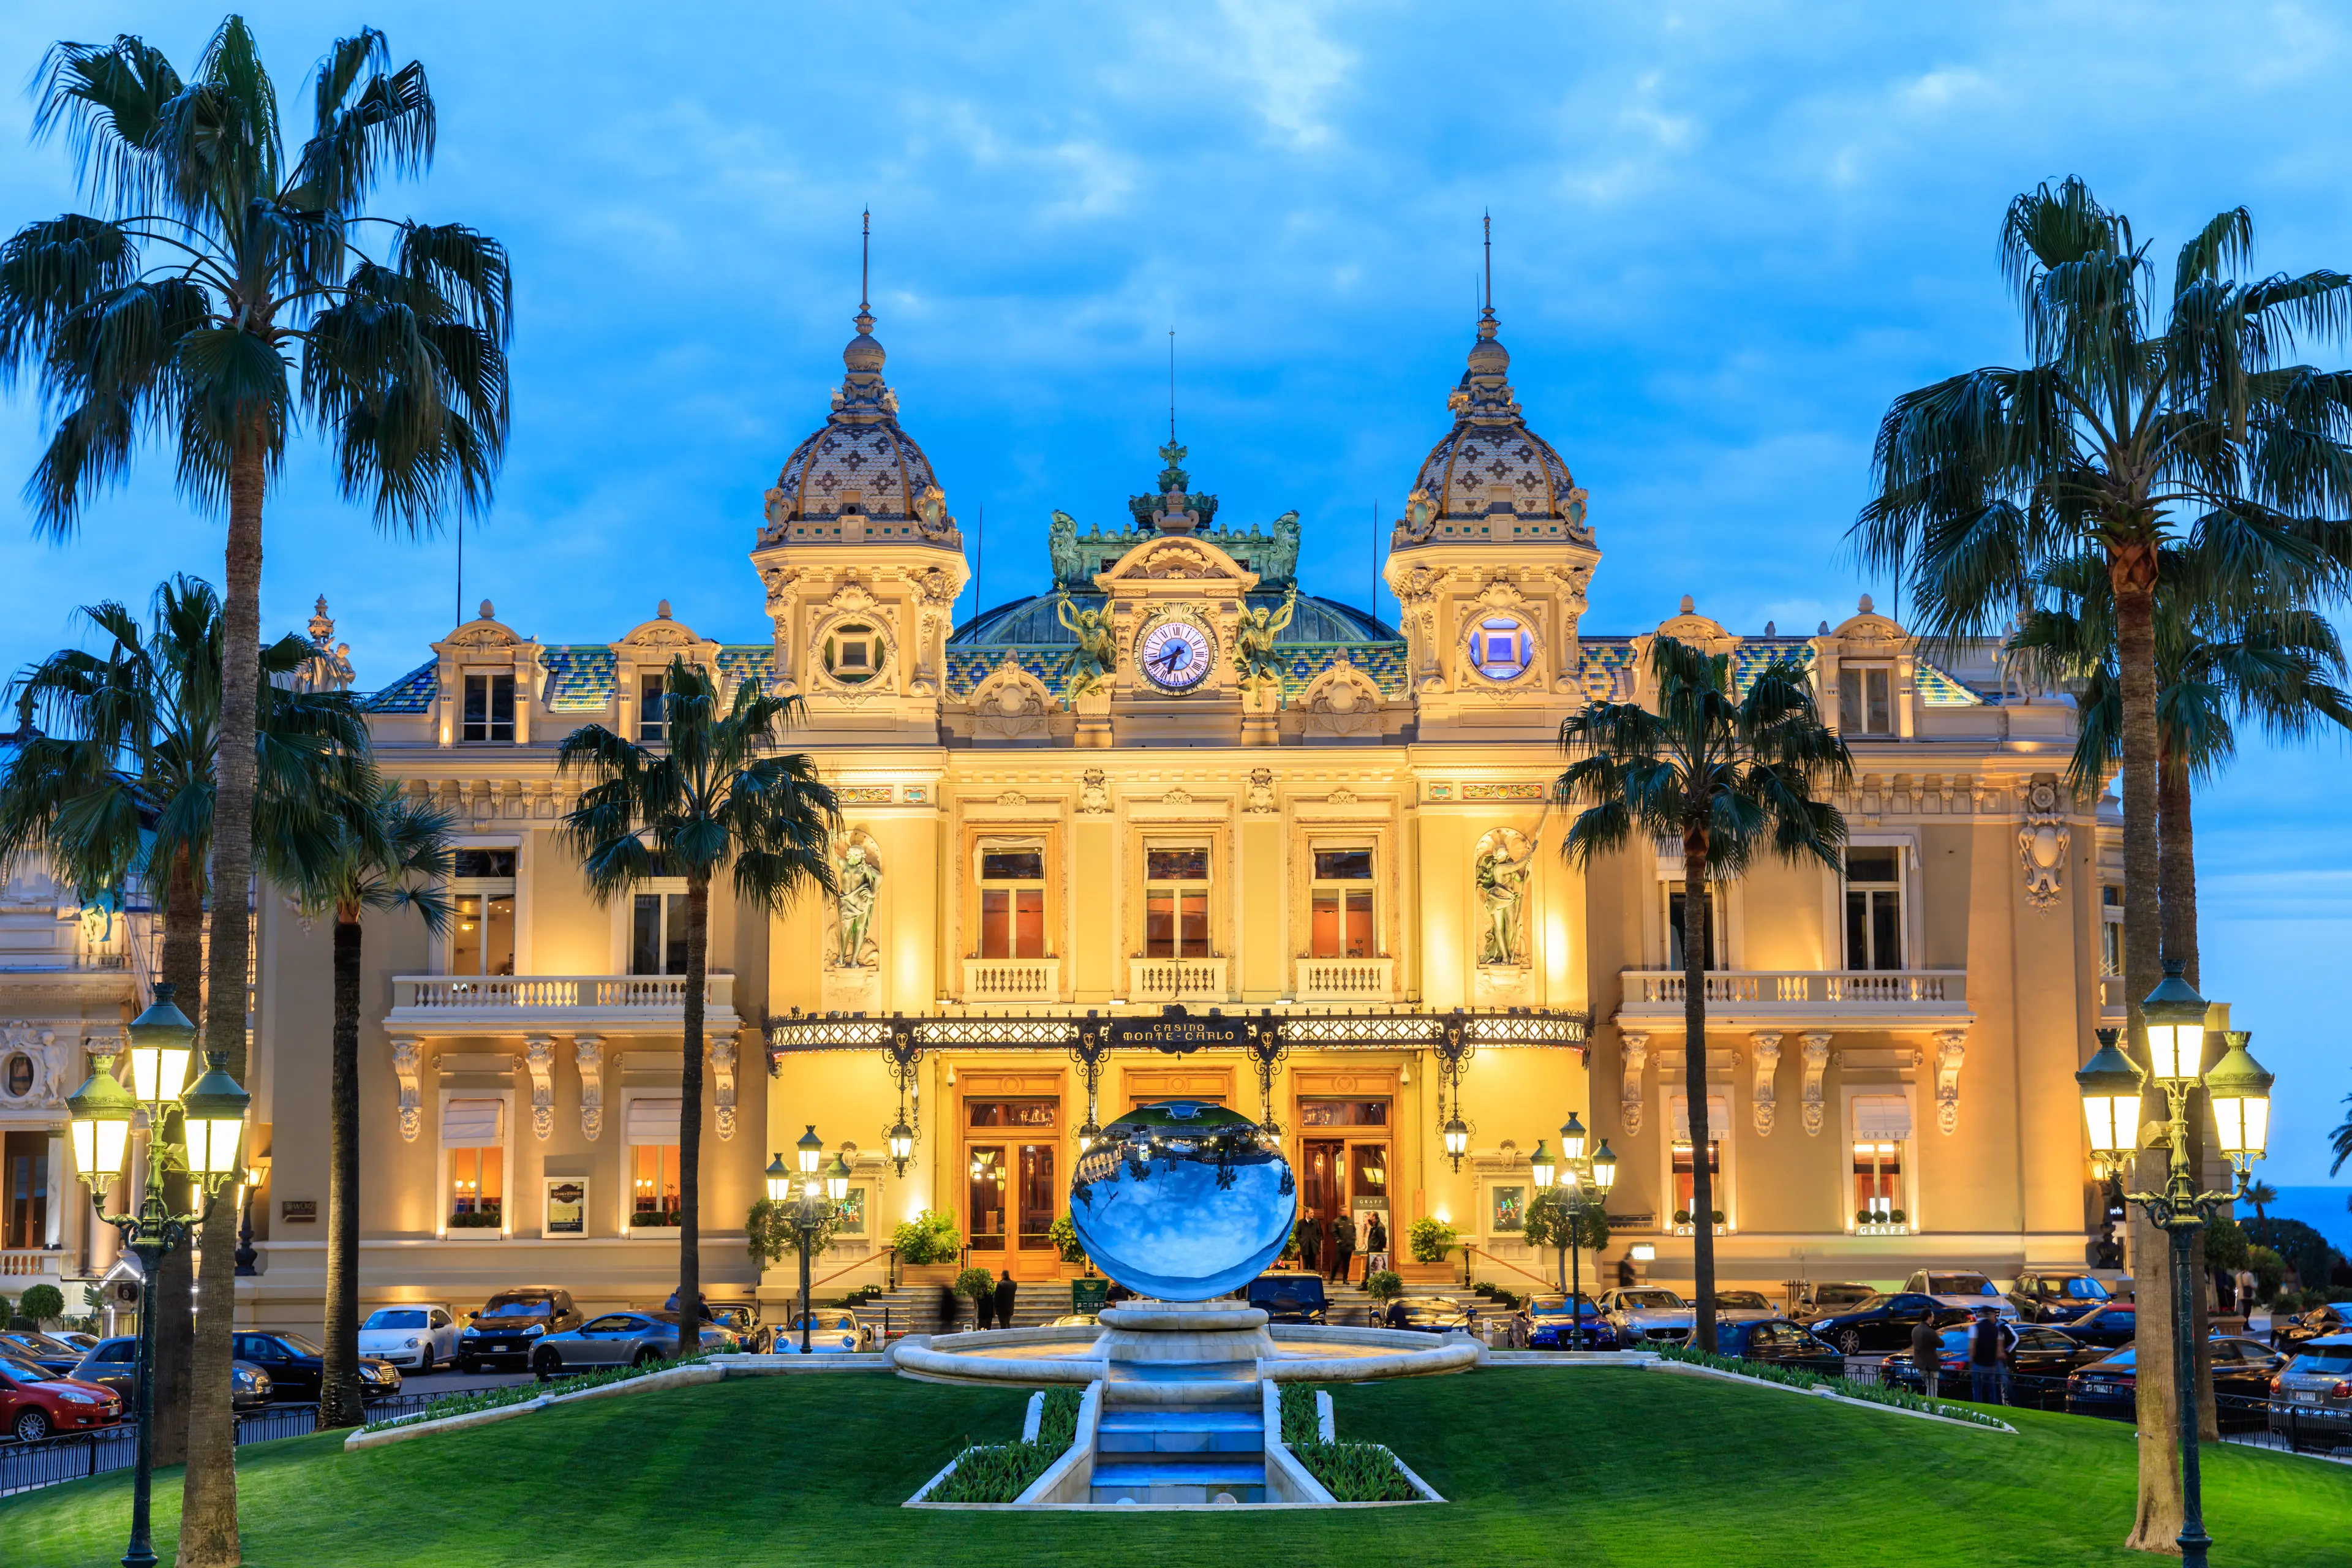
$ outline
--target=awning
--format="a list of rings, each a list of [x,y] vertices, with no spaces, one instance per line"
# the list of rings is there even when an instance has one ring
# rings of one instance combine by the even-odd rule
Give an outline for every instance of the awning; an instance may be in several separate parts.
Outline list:
[[[1853,1131],[1857,1139],[1902,1140],[1913,1136],[1909,1101],[1904,1096],[1858,1095],[1852,1101]]]
[[[1727,1097],[1710,1094],[1706,1100],[1710,1142],[1720,1142],[1727,1136],[1730,1122]],[[1687,1141],[1690,1136],[1690,1121],[1686,1096],[1672,1096],[1671,1111],[1675,1134],[1677,1139]]]
[[[494,1098],[451,1098],[445,1106],[441,1137],[442,1145],[448,1148],[500,1146],[503,1142],[503,1100]]]
[[[679,1097],[664,1098],[636,1098],[629,1102],[625,1136],[628,1145],[671,1145],[678,1143],[682,1101]]]

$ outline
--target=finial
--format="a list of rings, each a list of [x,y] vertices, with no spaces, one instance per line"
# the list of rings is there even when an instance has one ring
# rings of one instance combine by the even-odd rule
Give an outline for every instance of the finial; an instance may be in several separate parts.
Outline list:
[[[1858,612],[1864,615],[1874,613],[1874,602],[1872,597],[1869,594],[1865,593],[1860,595],[1858,603]]]
[[[666,598],[658,601],[656,615],[658,619],[667,620],[672,618],[672,603]]]
[[[1679,613],[1686,616],[1695,613],[1695,601],[1692,595],[1686,594],[1681,597]]]
[[[485,620],[495,619],[493,604],[489,599],[486,598],[479,602],[478,612],[478,618]]]
[[[1169,331],[1169,395],[1170,443],[1172,447],[1176,441],[1175,400],[1175,331],[1172,327]]]
[[[1493,311],[1492,279],[1491,210],[1489,208],[1483,216],[1485,262],[1485,313],[1490,317]]]
[[[870,314],[870,205],[862,213],[861,259],[861,314]]]
[[[1819,624],[1817,630],[1817,636],[1828,636],[1831,630],[1829,623],[1823,618]]]

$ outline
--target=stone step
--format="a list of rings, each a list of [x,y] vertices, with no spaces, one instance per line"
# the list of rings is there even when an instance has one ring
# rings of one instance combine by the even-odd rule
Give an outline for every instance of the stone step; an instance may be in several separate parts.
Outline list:
[[[1115,1410],[1104,1413],[1097,1429],[1097,1455],[1263,1455],[1264,1448],[1262,1418],[1257,1413],[1238,1408],[1173,1407]]]
[[[1199,1431],[1236,1431],[1262,1432],[1262,1416],[1253,1414],[1212,1409],[1202,1410],[1171,1411],[1161,1415],[1141,1411],[1116,1411],[1104,1413],[1098,1421],[1099,1431],[1129,1431],[1145,1429]]]
[[[1098,1458],[1094,1468],[1089,1500],[1097,1503],[1211,1503],[1221,1494],[1230,1496],[1237,1502],[1265,1501],[1265,1468],[1262,1461],[1245,1461],[1221,1454],[1187,1462],[1181,1456],[1155,1456],[1149,1460]]]

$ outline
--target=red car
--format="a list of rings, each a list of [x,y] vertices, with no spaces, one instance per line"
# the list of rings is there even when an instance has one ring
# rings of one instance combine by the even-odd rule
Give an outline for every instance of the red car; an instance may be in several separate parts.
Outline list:
[[[122,1418],[122,1398],[104,1386],[45,1372],[29,1363],[12,1358],[0,1363],[0,1428],[23,1442],[37,1442],[58,1433],[87,1430],[114,1425]]]

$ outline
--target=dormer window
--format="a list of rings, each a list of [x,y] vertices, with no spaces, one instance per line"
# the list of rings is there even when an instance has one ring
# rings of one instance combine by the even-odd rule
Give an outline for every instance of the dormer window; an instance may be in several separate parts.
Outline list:
[[[660,743],[666,740],[665,676],[660,673],[640,674],[638,739],[642,742]]]
[[[1889,666],[1858,666],[1842,665],[1839,671],[1840,730],[1848,736],[1890,736],[1895,732],[1892,698],[1894,671]]]
[[[515,739],[515,679],[512,674],[468,673],[464,676],[463,720],[460,739],[468,742],[512,742]]]
[[[1484,678],[1496,681],[1513,680],[1525,671],[1531,659],[1531,640],[1524,626],[1515,617],[1500,616],[1483,619],[1473,635],[1470,648],[1472,664]]]
[[[835,629],[824,641],[825,669],[835,679],[845,684],[860,684],[872,679],[880,669],[884,650],[880,635],[875,627],[862,623],[848,623]]]

